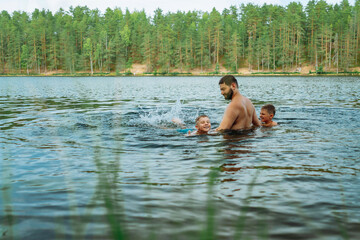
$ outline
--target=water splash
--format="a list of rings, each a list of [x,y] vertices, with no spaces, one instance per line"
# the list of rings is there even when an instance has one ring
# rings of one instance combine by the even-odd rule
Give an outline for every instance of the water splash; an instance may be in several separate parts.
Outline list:
[[[140,113],[140,118],[141,124],[143,124],[160,127],[167,127],[175,124],[172,121],[173,118],[177,118],[182,119],[183,122],[184,120],[184,116],[182,104],[180,100],[179,98],[174,105],[170,109],[166,109],[162,107],[161,108],[157,107],[157,108],[153,110],[151,109],[146,110],[142,109],[142,113]]]
[[[154,108],[147,106],[138,106],[138,111],[130,113],[127,117],[129,118],[126,124],[127,126],[138,127],[145,127],[168,128],[179,128],[179,125],[175,124],[171,119],[177,118],[181,120],[185,127],[193,127],[195,122],[196,117],[199,115],[199,108],[192,106],[187,106],[178,98],[174,105],[168,106],[158,106]]]

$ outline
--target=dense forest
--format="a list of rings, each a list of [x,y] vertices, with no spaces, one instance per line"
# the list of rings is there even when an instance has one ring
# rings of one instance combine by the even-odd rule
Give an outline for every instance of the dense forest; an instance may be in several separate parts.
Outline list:
[[[347,0],[343,0],[340,4],[331,5],[322,0],[310,0],[305,7],[299,3],[293,2],[285,7],[265,4],[261,6],[250,4],[229,7],[220,13],[215,8],[210,12],[197,11],[165,13],[159,8],[150,17],[143,11],[133,11],[107,8],[104,14],[97,9],[91,9],[82,6],[72,7],[67,11],[60,9],[55,13],[47,10],[35,10],[31,13],[16,11],[12,13],[3,10],[0,15],[0,74],[12,73],[35,74],[57,71],[71,73],[85,71],[92,72],[127,72],[134,63],[145,64],[148,72],[168,72],[173,71],[186,72],[196,68],[202,71],[212,71],[222,65],[231,72],[235,72],[241,67],[259,71],[293,71],[304,65],[312,65],[317,69],[343,71],[359,66],[360,58],[360,0],[356,0],[355,6],[351,6]]]

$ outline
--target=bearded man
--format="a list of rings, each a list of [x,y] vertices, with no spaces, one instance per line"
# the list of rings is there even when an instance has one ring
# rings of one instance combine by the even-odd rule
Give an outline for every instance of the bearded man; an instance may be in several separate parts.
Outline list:
[[[255,126],[260,126],[261,123],[256,114],[255,108],[250,100],[246,97],[240,94],[238,87],[238,83],[234,76],[230,75],[226,75],[220,79],[219,84],[220,90],[225,99],[231,100],[224,113],[223,118],[219,126],[216,130],[218,131],[225,130],[236,130],[249,129]]]

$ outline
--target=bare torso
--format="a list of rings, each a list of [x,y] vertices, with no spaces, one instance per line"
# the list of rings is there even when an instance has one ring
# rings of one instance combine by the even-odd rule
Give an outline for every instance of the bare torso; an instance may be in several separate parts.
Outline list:
[[[252,117],[254,113],[255,109],[254,109],[253,105],[249,99],[245,97],[240,95],[241,96],[236,96],[231,102],[227,108],[231,108],[231,111],[237,111],[238,115],[233,124],[231,128],[233,130],[246,129],[251,128],[252,124]]]
[[[235,130],[248,129],[253,126],[260,126],[260,122],[256,115],[255,109],[253,105],[250,100],[246,97],[238,93],[234,95],[231,101],[227,107],[225,111],[223,119],[218,129],[218,130],[222,130],[226,129]]]

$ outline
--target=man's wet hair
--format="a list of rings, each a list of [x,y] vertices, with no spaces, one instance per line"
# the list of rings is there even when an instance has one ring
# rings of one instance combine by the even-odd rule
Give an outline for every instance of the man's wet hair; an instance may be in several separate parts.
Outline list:
[[[269,114],[273,114],[275,116],[276,111],[274,106],[271,104],[267,104],[265,105],[260,109],[265,109]]]
[[[232,83],[235,83],[237,88],[238,88],[238,83],[234,76],[232,75],[227,75],[223,77],[222,77],[219,82],[219,86],[220,84],[224,84],[224,82],[227,86],[231,86]]]
[[[197,125],[199,120],[202,118],[206,117],[209,118],[207,115],[201,115],[197,117],[195,121],[196,126]]]

